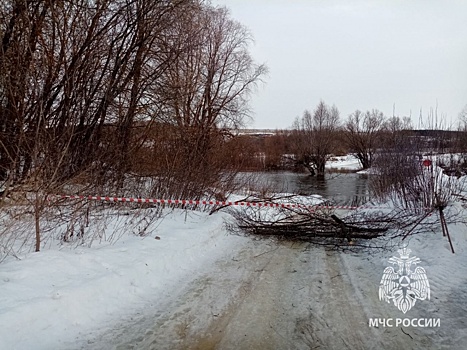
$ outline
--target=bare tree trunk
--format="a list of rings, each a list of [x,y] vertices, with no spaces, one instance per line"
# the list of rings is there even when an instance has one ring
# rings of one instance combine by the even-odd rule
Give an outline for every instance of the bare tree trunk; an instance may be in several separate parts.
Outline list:
[[[35,233],[35,251],[38,252],[40,251],[41,241],[40,223],[41,211],[40,195],[37,193],[35,194],[34,209],[34,213]]]

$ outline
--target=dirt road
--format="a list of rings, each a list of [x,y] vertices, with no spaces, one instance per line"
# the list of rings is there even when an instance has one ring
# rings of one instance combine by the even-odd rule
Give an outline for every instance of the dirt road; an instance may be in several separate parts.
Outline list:
[[[374,266],[364,257],[349,261],[344,254],[302,244],[276,243],[264,241],[250,241],[229,257],[218,262],[176,290],[168,291],[166,297],[149,309],[135,316],[130,322],[124,321],[121,325],[99,339],[88,342],[87,349],[245,349],[436,349],[453,345],[440,343],[437,330],[425,328],[381,327],[369,327],[369,317],[404,317],[394,306],[379,301],[377,292],[382,271]],[[434,317],[421,309],[419,317]]]

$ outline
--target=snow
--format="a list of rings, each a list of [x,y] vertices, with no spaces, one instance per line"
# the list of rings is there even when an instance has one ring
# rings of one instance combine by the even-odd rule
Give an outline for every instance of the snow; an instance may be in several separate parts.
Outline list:
[[[407,240],[399,243],[399,248],[406,246],[412,250],[411,255],[421,259],[421,263],[417,265],[424,267],[430,284],[431,294],[430,300],[417,301],[413,309],[404,314],[391,303],[376,300],[377,307],[369,307],[375,304],[369,300],[378,298],[375,287],[379,284],[385,267],[390,266],[388,259],[393,256],[398,256],[397,250],[390,252],[385,251],[374,252],[365,256],[348,254],[341,255],[347,271],[353,271],[349,275],[352,280],[352,284],[356,287],[354,296],[364,308],[368,318],[390,319],[403,318],[428,318],[440,319],[441,328],[409,328],[411,336],[416,340],[412,343],[415,348],[424,348],[421,342],[430,339],[429,343],[425,344],[425,348],[462,348],[467,340],[467,305],[467,279],[467,230],[464,224],[452,224],[448,226],[456,254],[451,253],[447,238],[442,236],[441,227],[433,227],[433,233],[410,236]],[[380,333],[390,330],[381,326],[376,332]],[[367,294],[370,289],[373,293]]]
[[[361,169],[361,165],[357,158],[355,156],[351,155],[347,155],[345,156],[339,156],[333,157],[329,160],[326,163],[326,168],[329,169],[334,169],[348,171],[356,171]]]
[[[409,348],[417,349],[462,348],[467,340],[467,233],[465,225],[448,225],[456,254],[452,254],[440,227],[433,227],[433,233],[412,236],[404,242],[395,242],[397,248],[407,245],[426,270],[431,288],[431,299],[418,302],[405,316],[394,305],[378,300],[378,287],[389,258],[397,254],[396,250],[352,253],[328,252],[319,247],[289,246],[228,234],[224,223],[231,217],[222,211],[211,215],[201,212],[165,209],[163,218],[151,224],[145,237],[129,233],[112,242],[98,241],[90,247],[84,246],[48,244],[49,248],[37,253],[24,253],[17,259],[11,256],[0,264],[0,349],[90,349],[109,348],[114,339],[121,344],[135,344],[134,348],[150,348],[156,338],[165,345],[156,348],[186,348],[186,344],[174,338],[208,334],[223,334],[223,338],[216,341],[220,348],[247,348],[259,344],[266,348],[286,348],[298,329],[309,335],[309,340],[324,348],[339,348],[343,343],[352,348]],[[398,318],[440,318],[441,328],[404,328],[413,339],[394,328],[368,328],[368,318]],[[117,228],[119,216],[115,216],[108,224],[107,231]],[[320,203],[321,197],[310,197],[311,203]],[[138,346],[143,340],[152,339],[145,347]],[[308,348],[297,340],[296,348]],[[144,336],[132,336],[140,331]]]
[[[209,216],[205,213],[192,212],[187,213],[177,210],[167,215],[147,237],[125,235],[113,245],[106,243],[94,244],[92,248],[78,247],[73,249],[65,248],[26,254],[21,260],[9,259],[0,264],[0,349],[59,349],[73,341],[101,329],[108,322],[130,314],[136,309],[143,308],[148,302],[167,297],[168,291],[192,278],[215,260],[223,256],[234,246],[244,244],[246,239],[238,236],[227,235],[224,226],[224,214]]]

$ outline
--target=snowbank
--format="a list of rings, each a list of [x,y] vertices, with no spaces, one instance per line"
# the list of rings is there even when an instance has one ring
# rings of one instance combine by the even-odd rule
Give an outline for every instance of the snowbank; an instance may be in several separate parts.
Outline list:
[[[48,250],[38,253],[28,253],[20,261],[12,258],[0,264],[0,349],[58,349],[72,346],[74,340],[101,330],[108,322],[133,313],[135,309],[145,308],[149,300],[156,301],[168,297],[167,292],[196,277],[196,273],[234,247],[243,244],[246,239],[238,236],[226,235],[222,212],[209,216],[203,213],[175,210],[147,231],[152,233],[145,238],[127,234],[111,246],[107,243],[95,244],[92,248],[78,247],[74,249]]]

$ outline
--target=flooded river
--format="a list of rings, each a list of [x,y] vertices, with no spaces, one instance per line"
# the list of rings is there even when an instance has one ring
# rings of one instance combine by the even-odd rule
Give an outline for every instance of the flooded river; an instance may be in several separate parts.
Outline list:
[[[255,184],[257,188],[266,187],[275,192],[279,192],[294,193],[304,195],[318,194],[338,205],[359,205],[369,201],[368,175],[352,173],[334,174],[326,174],[325,178],[319,178],[302,173],[286,172],[268,172],[266,173],[260,173],[256,175]]]

